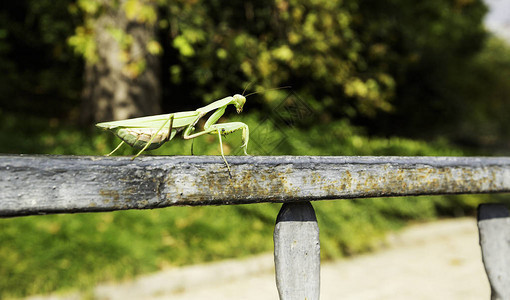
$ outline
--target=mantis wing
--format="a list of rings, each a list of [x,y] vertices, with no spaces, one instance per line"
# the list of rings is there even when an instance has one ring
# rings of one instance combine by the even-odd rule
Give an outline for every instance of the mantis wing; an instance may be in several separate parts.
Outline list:
[[[200,113],[192,111],[170,114],[166,114],[116,121],[99,123],[95,125],[112,132],[118,137],[129,145],[136,149],[142,149],[149,150],[158,148],[167,141],[173,139],[177,133],[181,131],[186,127],[194,123]],[[170,125],[172,122],[172,128],[170,133]]]
[[[116,121],[98,123],[96,126],[101,128],[108,129],[112,129],[117,127],[132,128],[154,128],[158,129],[166,122],[167,122],[172,114],[160,114],[162,115],[149,116]],[[199,114],[195,111],[189,111],[185,112],[174,113],[173,128],[178,128],[188,126],[196,119]]]

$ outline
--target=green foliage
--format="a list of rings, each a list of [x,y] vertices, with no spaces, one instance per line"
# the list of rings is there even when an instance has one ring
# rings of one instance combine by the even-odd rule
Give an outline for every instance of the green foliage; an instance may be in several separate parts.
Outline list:
[[[101,281],[117,280],[152,271],[164,267],[195,263],[230,257],[240,257],[263,251],[269,251],[271,244],[266,241],[271,235],[272,229],[269,224],[279,208],[273,204],[249,209],[242,206],[218,207],[182,207],[149,211],[132,211],[105,213],[44,216],[0,220],[0,259],[2,263],[0,270],[0,295],[3,299],[8,296],[19,296],[76,288],[86,289]],[[242,226],[231,226],[234,224],[245,224]]]
[[[169,1],[162,28],[164,35],[171,37],[163,45],[169,65],[165,78],[169,83],[167,95],[201,100],[209,102],[235,90],[241,90],[252,81],[255,89],[290,85],[319,112],[334,117],[374,117],[378,111],[395,112],[404,119],[411,106],[434,107],[447,96],[446,91],[436,89],[438,79],[446,68],[454,68],[469,59],[480,49],[484,35],[482,20],[486,10],[481,0],[455,1],[437,0],[420,3],[399,0],[387,1],[356,0],[338,1],[265,1],[230,3],[216,1]],[[427,89],[437,90],[436,94],[427,93]],[[266,103],[278,100],[268,97]],[[431,78],[424,83],[420,78]],[[414,115],[404,120],[413,120]]]
[[[216,0],[191,2],[168,1],[168,27],[162,29],[171,35],[171,48],[167,50],[170,62],[168,78],[172,92],[191,85],[196,86],[191,93],[194,98],[207,102],[229,93],[234,86],[240,91],[250,82],[255,83],[253,88],[284,86],[289,83],[302,94],[310,95],[309,100],[318,109],[342,115],[346,107],[355,106],[365,114],[379,109],[388,110],[394,82],[390,74],[376,67],[372,71],[365,65],[363,56],[364,46],[358,35],[353,30],[353,15],[358,12],[355,6],[341,1],[275,1],[239,2],[234,4]],[[211,91],[212,83],[216,88]]]
[[[0,15],[0,104],[8,110],[43,112],[49,115],[54,111],[73,120],[78,119],[82,68],[81,61],[71,55],[72,49],[90,63],[98,63],[96,39],[102,17],[116,14],[123,22],[106,21],[105,30],[120,43],[121,52],[117,54],[127,63],[124,73],[134,79],[146,69],[145,59],[132,56],[133,37],[121,24],[126,21],[149,25],[156,24],[160,32],[144,46],[150,54],[162,56],[163,111],[175,111],[192,108],[244,89],[251,82],[250,91],[290,85],[324,118],[335,119],[346,118],[367,128],[371,134],[426,137],[449,131],[449,136],[464,141],[474,125],[480,132],[489,130],[501,135],[506,127],[504,114],[491,118],[505,104],[503,100],[489,102],[493,108],[477,109],[486,104],[484,92],[493,91],[492,99],[503,99],[509,88],[504,83],[506,73],[495,71],[505,67],[491,58],[492,41],[485,49],[486,55],[476,56],[484,44],[485,32],[481,23],[486,10],[482,0],[435,0],[419,3],[400,0],[382,1],[366,0],[320,1],[294,0],[231,2],[219,0],[205,1],[134,0],[112,1],[31,1],[8,4]],[[257,108],[267,108],[279,98],[269,95],[257,104]]]
[[[456,100],[458,117],[455,131],[449,136],[453,141],[461,142],[465,145],[489,148],[493,151],[505,153],[510,145],[508,142],[510,135],[508,128],[510,128],[510,86],[507,81],[510,76],[510,48],[508,44],[492,36],[487,42],[482,52],[477,55],[474,60],[464,66],[465,71],[464,80],[460,82],[452,78],[459,94],[451,99]]]
[[[392,134],[423,138],[432,136],[447,135],[451,132],[458,130],[458,122],[462,119],[472,121],[469,117],[465,118],[460,112],[467,107],[466,100],[473,97],[469,91],[472,80],[472,70],[470,66],[477,54],[483,49],[486,35],[482,22],[486,9],[482,1],[429,1],[417,3],[411,2],[406,6],[400,6],[400,1],[392,1],[390,6],[377,1],[368,1],[372,6],[366,7],[363,16],[371,17],[376,27],[373,32],[391,32],[389,39],[384,39],[389,43],[388,48],[396,53],[384,57],[385,62],[389,58],[389,65],[397,81],[397,86],[393,103],[394,111],[388,114],[383,114],[377,121],[370,123],[372,132],[385,135]],[[394,18],[387,18],[389,11],[394,14]],[[474,101],[483,102],[484,97],[479,97]],[[485,81],[483,90],[490,88]]]
[[[508,80],[510,73],[510,45],[492,36],[484,43],[481,51],[469,59],[450,58],[439,66],[421,65],[421,72],[426,69],[431,72],[417,77],[417,73],[409,77],[416,81],[402,87],[401,104],[397,104],[398,109],[396,113],[381,117],[375,124],[379,127],[373,132],[427,138],[431,136],[440,136],[460,145],[484,150],[490,153],[508,153],[509,124],[510,104],[510,86]]]

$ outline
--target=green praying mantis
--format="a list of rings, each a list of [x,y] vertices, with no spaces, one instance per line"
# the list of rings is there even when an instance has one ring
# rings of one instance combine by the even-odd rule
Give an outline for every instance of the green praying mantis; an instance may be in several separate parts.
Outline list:
[[[239,130],[242,130],[242,143],[241,147],[246,155],[249,138],[249,127],[243,122],[217,123],[229,105],[233,105],[236,109],[237,113],[241,113],[246,102],[246,97],[258,93],[256,92],[245,96],[237,94],[218,100],[196,110],[151,116],[108,122],[97,123],[96,126],[111,131],[123,141],[111,152],[107,156],[111,155],[115,152],[125,143],[136,149],[140,150],[132,159],[136,158],[144,151],[158,148],[175,137],[179,133],[183,131],[183,139],[193,139],[206,134],[218,135],[221,155],[230,175],[231,169],[225,157],[222,144],[222,137]],[[195,127],[199,120],[214,110],[203,126],[203,131],[195,132]],[[282,87],[276,89],[287,88],[289,87]]]

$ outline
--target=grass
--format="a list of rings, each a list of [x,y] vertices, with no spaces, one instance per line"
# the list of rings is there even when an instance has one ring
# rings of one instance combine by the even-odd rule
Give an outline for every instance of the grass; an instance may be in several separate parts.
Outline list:
[[[2,262],[0,270],[0,288],[3,298],[7,296],[20,296],[63,289],[76,288],[86,289],[99,281],[108,281],[128,278],[134,275],[154,271],[164,267],[190,264],[230,257],[244,256],[268,250],[268,243],[264,241],[265,237],[271,236],[271,228],[264,225],[264,219],[277,212],[277,206],[260,206],[254,213],[241,207],[227,206],[229,207],[201,207],[197,208],[181,207],[148,211],[127,211],[107,213],[42,216],[0,220],[0,258]]]
[[[154,210],[64,215],[34,216],[0,220],[0,299],[60,291],[89,289],[99,282],[120,280],[172,266],[179,266],[227,258],[246,256],[272,250],[272,232],[280,204],[255,204],[253,205],[197,207],[174,207]],[[407,223],[434,219],[438,217],[472,214],[479,202],[502,200],[500,195],[466,195],[457,196],[414,197],[332,201],[322,201],[313,203],[321,230],[322,257],[329,259],[364,252],[376,248],[386,232],[399,228]],[[248,123],[253,131],[249,150],[252,154],[267,155],[463,155],[463,152],[450,146],[444,141],[429,143],[398,138],[367,138],[361,131],[344,122],[317,125],[309,128],[285,127],[256,115],[244,115],[242,120]],[[109,152],[118,142],[107,133],[64,125],[56,120],[26,118],[0,112],[0,153],[33,153],[95,155]],[[202,155],[219,155],[216,137],[208,136],[195,140],[195,153]],[[178,140],[148,154],[189,154],[190,142]],[[225,147],[228,154],[236,154],[241,143],[238,135],[228,136]],[[132,155],[134,151],[125,146],[119,154]]]

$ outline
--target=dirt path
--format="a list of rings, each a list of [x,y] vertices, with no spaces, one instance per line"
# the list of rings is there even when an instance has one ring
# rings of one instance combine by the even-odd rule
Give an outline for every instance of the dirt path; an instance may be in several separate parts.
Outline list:
[[[490,289],[482,264],[475,219],[457,219],[412,226],[390,238],[390,246],[382,251],[353,258],[323,264],[321,271],[321,299],[354,299],[358,300],[373,299],[490,299]],[[274,276],[272,254],[267,254],[244,260],[235,260],[168,270],[121,284],[98,286],[94,293],[97,299],[105,300],[122,299],[150,299],[154,300],[171,299],[180,300],[203,299],[278,299]]]

